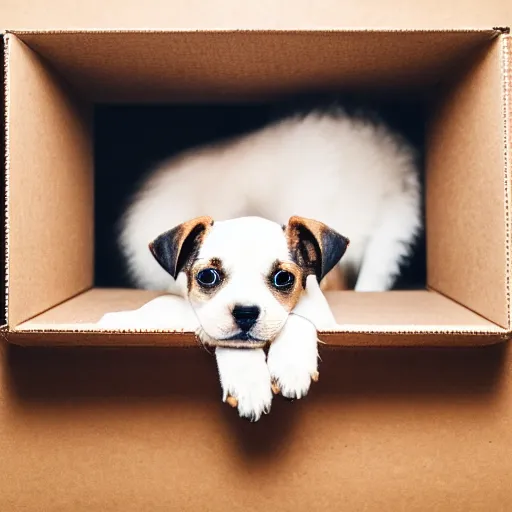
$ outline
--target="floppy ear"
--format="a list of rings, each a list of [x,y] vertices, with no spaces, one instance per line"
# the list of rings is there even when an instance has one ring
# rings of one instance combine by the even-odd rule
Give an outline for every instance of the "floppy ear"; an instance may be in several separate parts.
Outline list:
[[[190,263],[197,253],[202,240],[208,230],[213,224],[213,219],[207,216],[203,216],[183,223],[164,233],[159,236],[149,244],[149,248],[152,254],[159,264],[165,270],[175,279],[182,270]]]
[[[292,216],[285,228],[285,232],[288,242],[289,249],[292,257],[298,265],[305,269],[307,273],[316,275],[318,281],[320,282],[325,276],[339,261],[344,254],[349,244],[349,239],[341,235],[321,222],[296,216]]]

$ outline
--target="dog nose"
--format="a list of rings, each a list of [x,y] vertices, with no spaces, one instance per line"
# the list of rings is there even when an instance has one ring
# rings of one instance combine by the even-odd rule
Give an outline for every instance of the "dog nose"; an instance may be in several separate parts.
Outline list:
[[[248,332],[251,328],[256,322],[260,314],[260,308],[257,306],[246,306],[236,305],[233,309],[232,314],[236,323],[240,329],[244,332]]]

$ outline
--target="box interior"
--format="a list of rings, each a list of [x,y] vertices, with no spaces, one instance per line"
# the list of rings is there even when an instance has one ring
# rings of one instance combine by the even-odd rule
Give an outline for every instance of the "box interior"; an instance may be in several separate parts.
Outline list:
[[[29,343],[45,332],[50,343],[107,343],[115,338],[92,325],[106,312],[137,307],[152,295],[140,290],[94,289],[94,143],[92,118],[95,104],[192,103],[215,104],[269,101],[292,93],[349,89],[372,93],[425,97],[430,103],[426,141],[426,175],[427,290],[364,294],[345,292],[329,294],[329,301],[344,330],[327,336],[333,345],[406,343],[428,343],[422,335],[445,333],[438,343],[491,343],[503,338],[509,328],[508,273],[508,207],[503,186],[507,178],[503,151],[504,129],[502,98],[502,43],[497,31],[401,32],[328,32],[80,32],[20,33],[7,35],[6,61],[8,242],[7,247],[8,322],[14,341]],[[156,331],[136,339],[133,333],[125,333],[125,343],[193,343],[193,337],[167,337]]]
[[[359,98],[347,93],[340,95],[327,95],[317,94],[286,98],[286,100],[208,104],[203,103],[139,104],[96,104],[94,110],[94,140],[95,222],[94,287],[124,288],[133,286],[126,272],[126,266],[119,249],[117,237],[119,221],[126,207],[127,199],[136,193],[142,177],[159,162],[186,150],[252,131],[300,110],[331,105],[333,101],[340,101],[349,112],[355,112],[363,105],[374,109],[393,128],[404,134],[417,150],[419,167],[423,169],[423,150],[425,135],[425,98],[402,96],[398,98]],[[426,289],[426,253],[424,232],[418,239],[411,257],[402,265],[401,273],[392,290]],[[301,214],[301,205],[297,204],[296,213]],[[420,172],[420,178],[424,178],[424,173]]]

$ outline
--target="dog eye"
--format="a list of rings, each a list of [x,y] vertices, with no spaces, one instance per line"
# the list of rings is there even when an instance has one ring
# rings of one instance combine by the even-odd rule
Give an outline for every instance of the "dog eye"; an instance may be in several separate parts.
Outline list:
[[[295,280],[295,276],[291,273],[283,270],[279,270],[273,275],[272,280],[273,285],[277,288],[280,289],[290,288],[294,284]]]
[[[206,288],[211,288],[218,285],[221,279],[218,271],[212,268],[208,268],[202,270],[197,274],[196,279],[198,283],[202,286]]]

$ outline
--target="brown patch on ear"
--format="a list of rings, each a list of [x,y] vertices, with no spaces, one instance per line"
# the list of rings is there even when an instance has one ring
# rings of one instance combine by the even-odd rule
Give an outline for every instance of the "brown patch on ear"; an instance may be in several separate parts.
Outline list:
[[[198,252],[201,243],[214,221],[211,217],[204,216],[187,221],[164,233],[159,236],[149,244],[149,248],[152,254],[163,269],[167,271],[175,280],[179,273],[189,267],[194,260]]]
[[[319,283],[330,272],[339,261],[344,254],[350,242],[348,239],[324,224],[318,221],[297,216],[292,216],[289,221],[285,232],[288,242],[289,249],[292,257],[296,263],[304,269],[307,274],[315,274]]]

